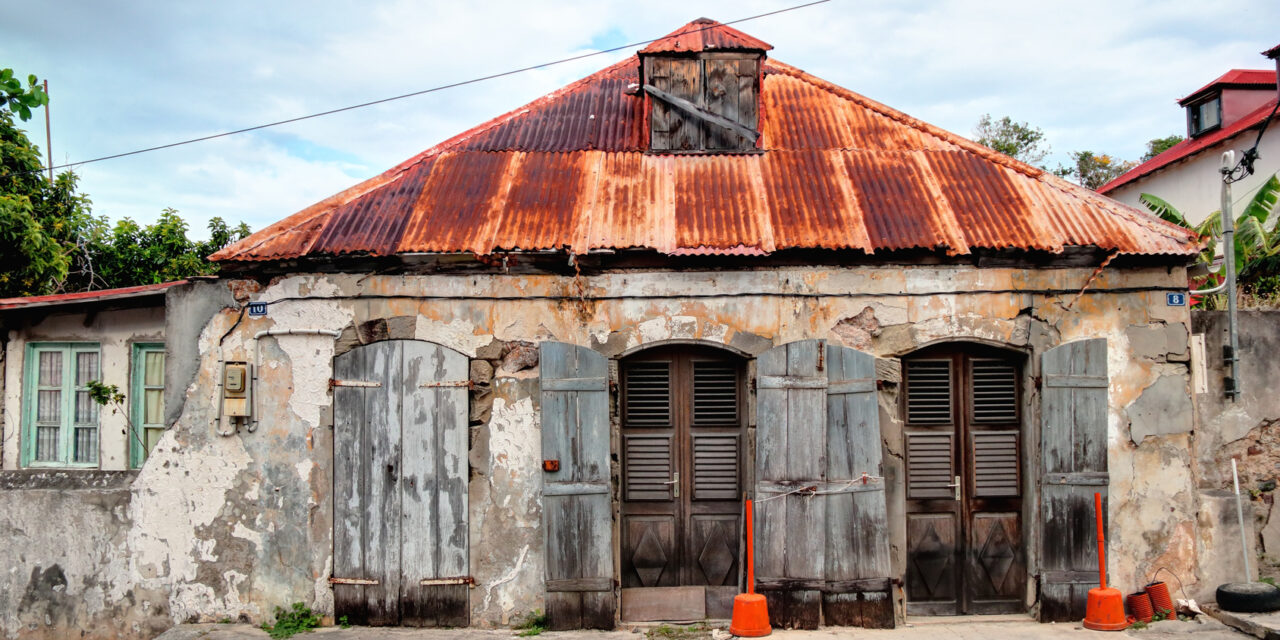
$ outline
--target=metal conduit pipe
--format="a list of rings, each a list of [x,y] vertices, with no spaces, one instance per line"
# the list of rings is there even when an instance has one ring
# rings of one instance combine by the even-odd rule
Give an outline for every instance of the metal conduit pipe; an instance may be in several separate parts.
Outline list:
[[[1223,184],[1221,192],[1221,201],[1222,231],[1226,277],[1225,285],[1228,304],[1228,343],[1224,348],[1224,359],[1230,373],[1224,384],[1226,396],[1234,403],[1240,395],[1240,382],[1238,373],[1238,328],[1235,273],[1234,222],[1231,210],[1231,176],[1235,155],[1235,151],[1225,151],[1222,156],[1222,164]]]
[[[335,339],[341,336],[341,331],[323,329],[267,329],[256,333],[253,337],[254,344],[253,351],[254,357],[251,374],[251,387],[252,417],[246,427],[248,432],[256,432],[260,415],[257,404],[258,395],[256,385],[258,378],[257,371],[260,359],[259,346],[259,341],[262,337],[289,335],[313,335],[328,336]]]

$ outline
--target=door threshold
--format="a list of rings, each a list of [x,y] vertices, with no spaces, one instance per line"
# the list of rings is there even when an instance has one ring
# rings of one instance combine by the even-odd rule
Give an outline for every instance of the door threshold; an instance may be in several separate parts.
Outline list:
[[[988,614],[966,615],[908,615],[905,622],[909,626],[917,626],[984,623],[1019,623],[1036,620],[1028,613],[1016,613],[1014,614]]]

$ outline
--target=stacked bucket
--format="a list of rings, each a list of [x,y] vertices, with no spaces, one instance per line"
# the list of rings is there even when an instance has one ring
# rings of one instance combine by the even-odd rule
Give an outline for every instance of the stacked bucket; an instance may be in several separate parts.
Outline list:
[[[1174,609],[1167,585],[1163,582],[1154,582],[1145,586],[1144,590],[1130,595],[1126,598],[1131,618],[1147,623],[1151,623],[1158,612],[1164,619],[1171,619],[1174,615]]]

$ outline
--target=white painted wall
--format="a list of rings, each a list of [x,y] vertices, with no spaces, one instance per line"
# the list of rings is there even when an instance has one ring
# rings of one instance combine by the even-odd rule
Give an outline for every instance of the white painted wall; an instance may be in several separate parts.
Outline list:
[[[88,325],[85,313],[54,313],[27,326],[9,331],[9,340],[4,357],[3,413],[0,417],[0,435],[3,439],[3,458],[0,462],[1,469],[20,469],[23,404],[23,372],[27,344],[31,342],[97,342],[100,346],[100,369],[103,383],[116,385],[130,397],[131,353],[133,343],[159,343],[164,341],[164,311],[162,306],[147,308],[103,311],[93,315]],[[103,407],[100,413],[99,432],[99,468],[106,470],[127,469],[129,464],[129,444],[126,419],[124,413],[113,413],[110,407]]]
[[[1228,139],[1189,158],[1182,160],[1106,194],[1113,199],[1145,211],[1146,207],[1140,203],[1139,196],[1145,192],[1166,200],[1196,224],[1203,220],[1211,213],[1220,209],[1221,187],[1222,183],[1219,171],[1222,152],[1235,149],[1237,162],[1242,156],[1243,151],[1251,147],[1256,139],[1258,131],[1252,130]],[[1251,199],[1263,183],[1280,169],[1280,122],[1273,121],[1259,147],[1260,157],[1255,166],[1255,173],[1247,178],[1232,185],[1233,212],[1238,216],[1241,207]]]

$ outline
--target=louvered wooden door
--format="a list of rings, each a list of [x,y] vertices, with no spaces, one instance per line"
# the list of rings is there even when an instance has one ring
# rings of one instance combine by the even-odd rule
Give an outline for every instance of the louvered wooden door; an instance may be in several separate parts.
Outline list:
[[[1025,609],[1025,553],[1022,534],[1019,375],[1018,361],[998,352],[973,349],[933,350],[904,361],[907,470],[908,612],[918,614],[977,614],[1015,612]]]
[[[743,423],[742,398],[743,363],[715,351],[684,346],[651,350],[621,363],[623,484],[621,539],[623,590],[633,588],[694,586],[706,588],[672,596],[685,599],[701,594],[705,599],[703,607],[706,617],[726,616],[739,584],[740,569]],[[624,613],[629,609],[624,590]]]

